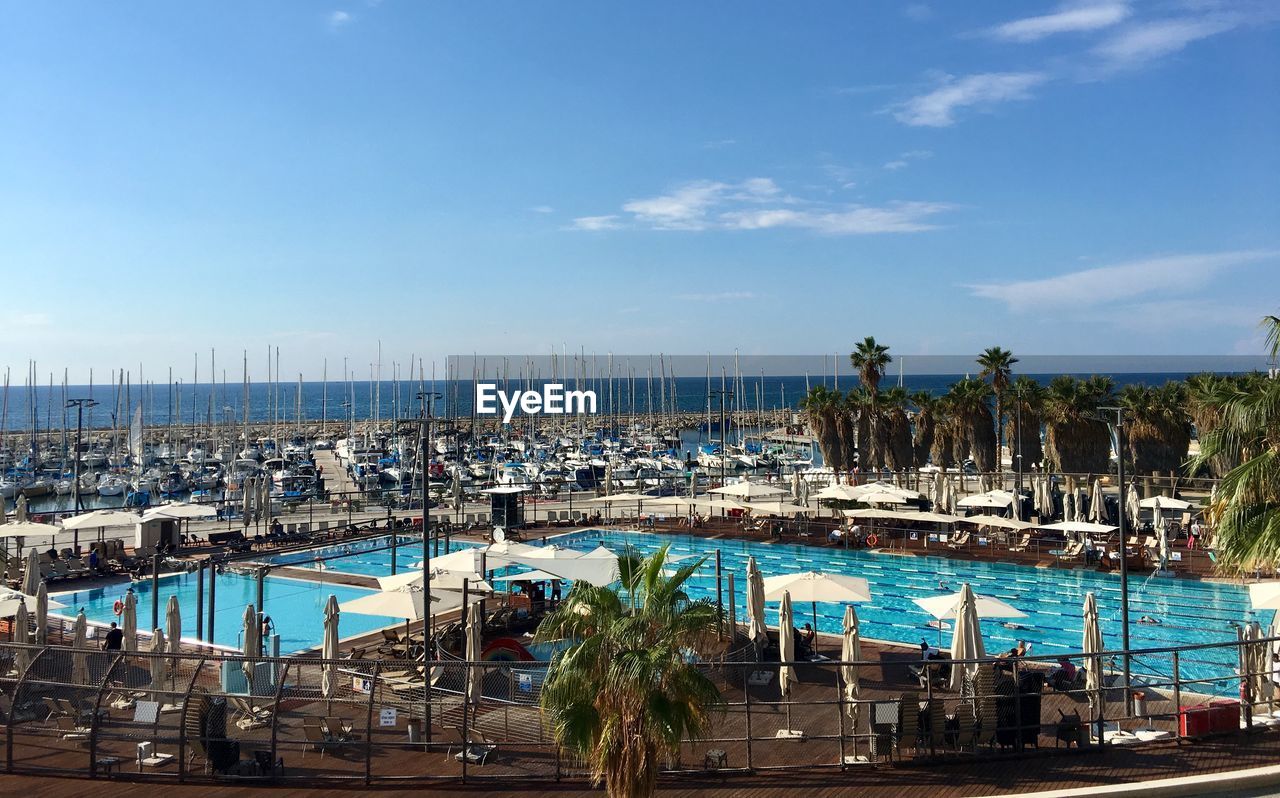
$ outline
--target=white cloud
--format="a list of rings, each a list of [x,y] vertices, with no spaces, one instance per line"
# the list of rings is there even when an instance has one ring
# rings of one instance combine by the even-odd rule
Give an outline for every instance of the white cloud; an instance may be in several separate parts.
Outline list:
[[[913,161],[926,159],[932,157],[933,152],[929,150],[914,150],[901,153],[896,159],[886,162],[882,167],[883,169],[893,171],[907,167]]]
[[[1082,270],[1044,279],[970,285],[966,286],[976,296],[1005,302],[1012,311],[1038,312],[1051,307],[1087,306],[1134,301],[1148,297],[1184,295],[1207,287],[1220,272],[1237,266],[1280,257],[1280,251],[1249,250],[1159,257]]]
[[[1114,67],[1139,65],[1179,51],[1194,42],[1232,29],[1241,22],[1237,18],[1217,16],[1166,19],[1130,26],[1120,31],[1094,48],[1093,52]]]
[[[335,30],[350,24],[354,19],[351,14],[345,11],[335,10],[330,13],[327,18],[327,22],[330,28]]]
[[[655,197],[629,200],[621,208],[631,217],[625,221],[619,214],[576,218],[573,228],[581,230],[604,230],[627,226],[643,229],[696,231],[711,230],[756,230],[780,228],[798,229],[833,235],[856,235],[917,232],[935,228],[928,218],[953,207],[940,202],[892,202],[882,206],[838,204],[800,199],[785,193],[771,178],[753,178],[736,183],[704,180],[683,184],[669,192]],[[917,153],[907,153],[915,157],[925,157]]]
[[[554,212],[554,208],[548,205],[537,205],[529,208],[530,212],[542,214],[549,214]]]
[[[620,226],[617,215],[601,215],[599,216],[586,216],[573,219],[572,229],[588,231],[596,231],[616,229]]]
[[[985,73],[970,75],[957,79],[947,75],[942,85],[930,92],[910,99],[895,108],[894,115],[899,121],[912,126],[945,127],[954,124],[956,110],[971,107],[989,107],[998,103],[1031,98],[1030,89],[1046,81],[1049,76],[1039,72],[1009,72],[1005,73]]]
[[[689,293],[676,295],[676,299],[684,301],[707,302],[717,302],[736,301],[752,299],[756,296],[753,292],[743,291],[726,291],[728,292],[708,293]]]
[[[1010,41],[1027,42],[1035,41],[1055,34],[1092,31],[1106,28],[1120,23],[1130,15],[1131,11],[1127,2],[1107,2],[1076,3],[1063,6],[1057,11],[1050,14],[1019,19],[1002,24],[990,30],[993,36]]]

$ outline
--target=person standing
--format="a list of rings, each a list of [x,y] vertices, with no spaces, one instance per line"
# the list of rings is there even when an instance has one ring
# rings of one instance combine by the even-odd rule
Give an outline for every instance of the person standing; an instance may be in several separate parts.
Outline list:
[[[109,629],[104,636],[102,649],[106,651],[118,651],[122,649],[123,635],[123,631],[119,629],[116,623],[112,622]]]

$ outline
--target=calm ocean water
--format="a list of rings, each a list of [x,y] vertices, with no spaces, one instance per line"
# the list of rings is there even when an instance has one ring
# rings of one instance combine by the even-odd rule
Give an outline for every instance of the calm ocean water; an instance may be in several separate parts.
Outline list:
[[[247,412],[250,421],[295,421],[300,413],[303,420],[417,417],[419,410],[418,392],[425,387],[416,382],[330,382],[285,383],[275,386],[254,383],[249,387]],[[70,386],[65,398],[92,398],[100,404],[85,411],[85,427],[127,426],[134,407],[141,402],[146,426],[206,422],[231,423],[243,421],[246,410],[243,385],[236,383],[131,386],[121,390],[113,385]],[[75,410],[63,411],[63,388],[43,386],[32,392],[24,386],[11,386],[0,414],[4,431],[27,430],[33,426],[42,431],[76,428]],[[800,376],[782,377],[745,376],[735,389],[732,379],[724,386],[735,394],[726,400],[726,411],[797,407],[809,386],[824,384],[824,379]],[[623,379],[584,381],[573,388],[596,390],[600,414],[641,414],[664,408],[663,390],[658,381],[640,377],[633,381]],[[665,385],[665,408],[702,412],[708,408],[708,381],[703,377],[679,377]],[[425,388],[444,397],[434,401],[434,415],[469,417],[474,393],[470,380],[439,382]],[[963,374],[904,376],[902,385],[910,390],[942,393]],[[1188,376],[1185,372],[1109,374],[1118,386],[1131,383],[1156,385]],[[842,376],[838,387],[845,391],[858,383],[852,376]],[[514,379],[499,389],[513,390],[527,386]],[[712,416],[719,416],[719,397],[711,397]],[[1046,384],[1057,374],[1028,375]],[[722,386],[719,377],[712,378],[710,388],[718,391]],[[897,385],[897,378],[886,377],[884,385]],[[826,377],[825,385],[835,387],[834,379]]]

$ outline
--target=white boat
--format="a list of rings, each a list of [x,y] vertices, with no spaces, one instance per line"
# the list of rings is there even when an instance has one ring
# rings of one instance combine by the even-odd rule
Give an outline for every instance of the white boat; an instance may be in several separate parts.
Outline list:
[[[97,493],[101,496],[107,497],[124,495],[129,486],[128,481],[119,475],[113,474],[105,474],[99,480],[97,484]]]

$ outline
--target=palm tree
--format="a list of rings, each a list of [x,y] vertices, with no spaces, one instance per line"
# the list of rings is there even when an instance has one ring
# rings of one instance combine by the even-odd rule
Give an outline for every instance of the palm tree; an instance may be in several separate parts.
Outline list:
[[[811,388],[808,394],[801,400],[800,407],[804,410],[810,427],[817,441],[825,465],[833,469],[833,473],[838,473],[846,468],[841,440],[838,415],[842,404],[840,394],[829,389],[824,385],[818,385]]]
[[[1006,419],[1004,425],[1004,438],[1009,447],[1015,463],[1021,454],[1021,470],[1027,471],[1035,464],[1043,462],[1044,456],[1041,435],[1043,420],[1045,393],[1044,386],[1030,376],[1020,375],[1014,379],[1007,389]]]
[[[1217,458],[1238,464],[1225,474],[1214,494],[1208,513],[1215,528],[1219,567],[1241,571],[1274,564],[1280,543],[1280,462],[1280,379],[1256,379],[1241,382],[1225,399],[1221,408],[1221,425],[1201,438],[1201,454],[1191,462],[1193,468],[1211,463]],[[1275,350],[1280,342],[1280,318],[1269,316],[1264,319],[1269,347]]]
[[[852,389],[847,393],[844,405],[848,448],[846,453],[851,464],[855,462],[864,470],[878,468],[883,462],[883,454],[881,425],[876,422],[879,414],[878,399],[873,397],[866,387],[860,386]]]
[[[918,469],[928,464],[937,426],[940,408],[940,401],[928,391],[917,391],[910,395],[909,400],[915,408],[913,448],[913,466]]]
[[[1186,409],[1186,388],[1182,382],[1171,381],[1159,387],[1135,384],[1127,385],[1117,394],[1119,403],[1125,410],[1128,451],[1122,454],[1128,457],[1135,475],[1167,474],[1171,472],[1180,472],[1186,463],[1191,437],[1191,420]]]
[[[892,357],[888,354],[889,347],[878,344],[873,337],[868,336],[862,341],[856,344],[854,350],[850,355],[850,361],[853,368],[857,371],[861,382],[867,389],[873,397],[878,396],[878,387],[887,365],[892,362]]]
[[[935,400],[933,409],[934,431],[929,454],[929,458],[933,465],[944,469],[957,464],[963,459],[962,448],[956,428],[956,420],[952,410],[952,404],[949,395],[943,395]]]
[[[996,405],[996,426],[1003,436],[1005,412],[1005,400],[1012,377],[1012,368],[1018,361],[1011,351],[997,347],[986,348],[977,359],[977,364],[981,367],[980,378],[990,378],[995,395]],[[1003,437],[997,442],[1002,449],[1007,444],[1007,439]],[[1002,471],[1003,457],[998,457],[997,468]]]
[[[1099,409],[1111,398],[1114,386],[1110,378],[1095,376],[1082,380],[1066,374],[1053,379],[1047,388],[1045,400],[1046,444],[1047,461],[1057,470],[1066,473],[1106,473],[1109,469],[1111,441],[1109,428]]]
[[[996,470],[998,460],[995,431],[990,404],[993,391],[990,385],[978,379],[965,378],[953,384],[948,393],[952,412],[979,472],[990,473]]]
[[[1196,439],[1202,442],[1220,426],[1225,405],[1240,390],[1250,391],[1250,384],[1262,381],[1262,375],[1256,373],[1227,376],[1206,372],[1190,375],[1186,380],[1186,408],[1192,420]],[[1200,467],[1205,468],[1212,477],[1221,477],[1240,463],[1227,460],[1226,454],[1220,454],[1211,459],[1204,461]]]
[[[690,652],[706,651],[722,624],[722,614],[710,600],[689,601],[683,585],[706,558],[684,565],[667,578],[667,546],[646,559],[629,552],[618,559],[624,596],[613,589],[577,581],[565,599],[538,627],[535,640],[569,640],[574,642],[550,661],[539,702],[557,743],[588,762],[595,782],[603,783],[610,798],[644,798],[653,794],[662,762],[677,753],[683,740],[704,738],[722,701],[718,687],[687,657]]]
[[[908,393],[904,387],[894,386],[885,392],[881,397],[879,410],[884,414],[885,422],[883,426],[886,432],[886,444],[884,450],[889,468],[896,472],[907,470],[912,467],[913,449],[911,426],[906,410],[908,403]]]

